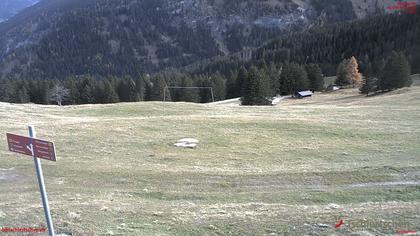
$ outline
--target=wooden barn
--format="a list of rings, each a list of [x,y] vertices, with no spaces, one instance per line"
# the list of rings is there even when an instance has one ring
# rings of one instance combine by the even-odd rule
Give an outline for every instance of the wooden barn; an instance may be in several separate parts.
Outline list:
[[[311,97],[314,93],[312,91],[306,90],[308,91],[301,91],[296,93],[296,97],[300,99],[303,98],[307,97]]]

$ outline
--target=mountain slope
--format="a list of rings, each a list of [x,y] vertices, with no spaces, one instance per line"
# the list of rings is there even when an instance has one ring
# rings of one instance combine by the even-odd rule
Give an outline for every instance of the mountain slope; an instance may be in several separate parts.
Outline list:
[[[0,1],[0,22],[2,22],[17,14],[19,12],[25,8],[30,6],[39,1],[37,0],[4,0]]]
[[[248,0],[110,0],[105,1],[93,0],[43,0],[35,6],[26,10],[12,19],[0,25],[0,77],[28,76],[35,77],[64,78],[68,76],[88,74],[102,76],[113,75],[117,76],[132,75],[157,71],[163,68],[184,66],[200,60],[239,51],[245,48],[259,46],[264,42],[285,33],[327,23],[352,20],[364,16],[360,12],[378,12],[383,6],[372,4],[378,0],[367,0],[368,4],[361,9],[353,0],[277,0],[258,1]]]
[[[183,71],[194,74],[212,74],[218,72],[228,76],[232,70],[238,70],[241,65],[258,65],[261,61],[279,63],[295,62],[301,64],[315,63],[320,65],[325,75],[335,75],[338,64],[344,59],[354,56],[358,59],[361,71],[365,72],[368,68],[379,74],[386,58],[394,51],[403,51],[411,62],[412,72],[420,73],[420,66],[419,62],[420,52],[420,11],[414,15],[400,15],[396,14],[379,16],[352,22],[338,23],[331,25],[311,28],[301,32],[297,32],[283,35],[255,49],[246,50],[227,56],[218,57],[192,64],[184,68]]]

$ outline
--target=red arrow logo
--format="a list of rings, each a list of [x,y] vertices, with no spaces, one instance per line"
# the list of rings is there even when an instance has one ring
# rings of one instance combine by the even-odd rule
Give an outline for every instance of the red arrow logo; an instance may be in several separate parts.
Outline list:
[[[340,221],[338,224],[335,224],[335,228],[340,228],[344,223],[344,222],[341,218]]]

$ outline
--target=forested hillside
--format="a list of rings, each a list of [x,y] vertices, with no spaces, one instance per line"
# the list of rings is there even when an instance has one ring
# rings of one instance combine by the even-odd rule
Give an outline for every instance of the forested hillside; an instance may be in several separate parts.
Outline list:
[[[406,52],[416,72],[419,72],[418,64],[418,48],[420,44],[420,14],[412,15],[406,14],[402,15],[394,14],[395,15],[381,16],[352,23],[342,23],[336,24],[330,27],[314,28],[301,33],[294,33],[273,41],[258,49],[255,54],[256,59],[264,58],[265,60],[282,61],[286,60],[279,52],[286,48],[290,52],[290,56],[287,60],[299,63],[319,63],[326,74],[333,75],[336,71],[336,65],[345,58],[356,56],[364,67],[369,63],[376,65],[381,64],[386,57],[390,55],[393,50]]]
[[[8,19],[16,14],[25,8],[34,4],[39,1],[37,0],[1,0],[0,3],[0,22],[2,22]]]
[[[42,58],[42,63],[38,61],[32,62],[37,66],[30,76],[13,77],[0,80],[0,101],[24,103],[31,102],[45,104],[57,102],[50,96],[57,86],[62,86],[66,96],[65,104],[105,103],[153,100],[162,100],[166,86],[188,86],[213,87],[216,100],[222,100],[226,98],[243,97],[245,92],[254,93],[263,99],[280,94],[293,94],[300,90],[310,89],[318,91],[323,89],[322,75],[336,75],[340,62],[351,57],[362,74],[381,79],[386,62],[394,50],[408,60],[407,67],[414,73],[419,72],[420,44],[419,45],[420,33],[419,27],[420,19],[419,13],[414,15],[385,15],[353,22],[314,27],[302,32],[285,35],[254,50],[243,51],[229,56],[221,56],[199,62],[179,70],[172,69],[157,73],[151,76],[147,75],[135,61],[136,55],[129,50],[126,45],[142,45],[142,40],[154,40],[154,33],[143,38],[138,37],[135,44],[131,44],[129,39],[118,45],[119,50],[105,55],[98,54],[94,57],[83,57],[77,54],[77,50],[60,51],[60,45],[41,40],[40,45],[60,53],[51,55],[47,52],[37,51],[38,58]],[[101,38],[67,32],[65,37],[58,34],[49,34],[57,37],[56,42],[60,41],[76,47],[78,43],[92,45],[84,51],[90,55],[101,49],[107,51]],[[212,99],[208,91],[166,91],[167,99],[175,101],[208,102]],[[79,25],[79,31],[88,31],[96,26],[97,22],[84,22],[75,17],[65,20],[71,25]],[[64,74],[67,81],[60,83],[54,78],[54,73]],[[197,42],[198,48],[206,43],[204,38]],[[72,65],[78,65],[74,69],[78,73],[70,73]],[[73,55],[65,60],[59,58],[63,55]],[[52,76],[41,76],[48,70]],[[251,99],[249,104],[261,103]],[[191,35],[201,37],[204,33]]]
[[[206,0],[84,0],[42,0],[41,2],[10,20],[0,25],[0,77],[9,77],[54,78],[63,79],[70,76],[90,75],[100,77],[111,75],[121,77],[126,75],[137,76],[143,73],[156,72],[163,69],[181,67],[203,59],[226,55],[240,51],[246,48],[254,48],[271,39],[288,33],[335,22],[352,20],[359,17],[381,12],[384,7],[375,0],[368,0],[362,5],[352,0],[278,0],[256,1],[222,0],[218,1]]]
[[[388,56],[395,50],[404,52],[407,56],[411,64],[414,73],[420,72],[419,58],[420,56],[420,15],[418,11],[416,15],[406,14],[398,15],[398,14],[378,16],[373,18],[347,23],[338,23],[333,25],[320,27],[315,27],[302,32],[298,32],[284,35],[262,46],[255,50],[245,51],[226,57],[220,57],[186,67],[186,71],[199,74],[204,73],[214,73],[217,71],[223,74],[229,74],[233,68],[238,68],[242,65],[249,65],[256,64],[261,60],[278,63],[293,62],[301,64],[315,63],[320,65],[325,75],[335,75],[338,65],[343,59],[354,56],[358,59],[362,72],[369,65],[379,70]]]

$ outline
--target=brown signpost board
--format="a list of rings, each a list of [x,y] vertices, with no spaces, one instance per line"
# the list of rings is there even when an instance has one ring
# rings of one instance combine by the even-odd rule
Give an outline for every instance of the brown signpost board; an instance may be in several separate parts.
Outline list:
[[[32,156],[34,161],[40,191],[46,219],[48,228],[48,232],[49,236],[55,236],[54,227],[48,202],[48,198],[43,175],[42,167],[40,159],[44,159],[52,161],[56,161],[56,156],[54,144],[52,142],[36,139],[36,134],[35,129],[33,125],[28,125],[29,137],[7,133],[7,140],[8,146],[10,151],[25,155]]]
[[[51,142],[37,139],[18,135],[7,133],[7,138],[9,149],[10,151],[26,155],[32,156],[38,158],[52,161],[56,161],[56,157],[55,148],[54,144]]]

